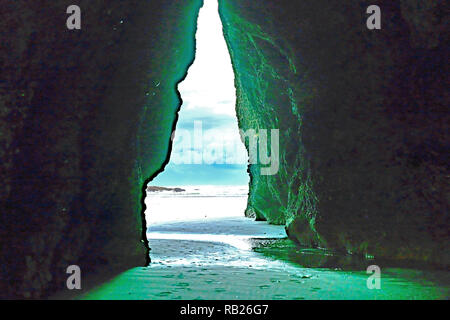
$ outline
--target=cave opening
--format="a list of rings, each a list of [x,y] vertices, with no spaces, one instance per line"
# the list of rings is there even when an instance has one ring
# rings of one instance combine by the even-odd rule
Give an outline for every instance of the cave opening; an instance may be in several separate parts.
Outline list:
[[[219,241],[223,240],[220,235],[214,235],[205,231],[193,230],[201,228],[192,221],[238,217],[243,217],[247,206],[249,175],[247,171],[248,161],[248,154],[241,139],[236,112],[236,92],[234,84],[234,73],[229,52],[224,38],[217,0],[206,0],[199,13],[197,22],[195,59],[189,68],[185,80],[177,84],[182,102],[175,130],[171,136],[172,144],[170,158],[163,171],[147,184],[145,219],[147,224],[147,238],[156,246],[155,241],[159,239],[210,240],[215,237]],[[169,231],[164,226],[170,223],[184,223],[185,228]],[[186,224],[192,226],[191,230],[187,230]]]
[[[252,250],[237,250],[214,241],[188,241],[159,239],[150,238],[152,260],[169,261],[162,251],[169,249],[192,261],[193,252],[218,261],[205,271],[203,266],[160,268],[147,267],[148,257],[144,200],[148,203],[148,223],[153,227],[152,219],[169,217],[169,206],[158,210],[153,194],[162,197],[165,191],[146,193],[147,182],[165,169],[151,185],[178,187],[163,200],[181,217],[205,217],[199,204],[204,204],[207,215],[228,212],[242,213],[247,196],[218,198],[216,190],[234,181],[234,189],[245,185],[247,164],[229,165],[243,181],[223,170],[227,163],[214,163],[218,155],[203,139],[212,126],[221,130],[212,140],[216,144],[225,134],[221,119],[206,116],[234,109],[233,103],[206,103],[216,111],[202,117],[192,114],[187,81],[178,88],[185,103],[181,109],[172,161],[166,166],[172,146],[170,140],[181,104],[176,85],[184,79],[194,59],[197,16],[204,0],[80,1],[82,30],[67,30],[64,19],[68,18],[63,1],[47,1],[45,8],[37,1],[3,1],[6,19],[0,19],[2,53],[0,128],[1,197],[0,232],[1,269],[0,296],[6,299],[43,299],[60,290],[70,295],[82,295],[90,285],[127,270],[90,297],[105,299],[291,299],[449,299],[448,273],[428,273],[435,266],[447,272],[450,259],[448,247],[448,173],[447,50],[443,1],[380,1],[382,30],[368,29],[365,1],[283,1],[219,0],[222,26],[201,25],[209,5],[216,6],[216,0],[208,0],[201,14],[196,65],[191,67],[189,81],[205,56],[217,62],[206,67],[207,81],[194,83],[192,88],[221,88],[212,95],[216,98],[233,89],[218,66],[229,65],[218,61],[221,53],[203,51],[200,33],[214,31],[218,40],[224,34],[234,68],[239,128],[255,134],[248,138],[250,185],[246,214],[257,219],[235,217],[236,224],[216,224],[215,236],[234,231],[253,242]],[[367,265],[379,265],[383,290],[367,286]],[[73,290],[66,284],[74,265],[80,267],[82,291]],[[174,238],[187,231],[185,221],[169,230]],[[258,147],[259,156],[259,163],[252,163],[252,151]],[[200,187],[220,183],[201,196]],[[222,46],[209,39],[205,47],[214,49]],[[180,189],[191,183],[191,198]],[[212,236],[209,231],[195,236],[199,240]],[[232,208],[235,199],[242,206],[237,210]],[[231,154],[222,151],[222,160]]]

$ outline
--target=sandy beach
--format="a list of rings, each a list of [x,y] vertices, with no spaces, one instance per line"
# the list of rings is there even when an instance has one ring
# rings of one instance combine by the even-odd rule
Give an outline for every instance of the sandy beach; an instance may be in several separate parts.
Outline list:
[[[178,198],[158,193],[148,197],[149,204],[154,205],[149,215],[169,203],[172,207],[184,204],[184,213],[188,214],[191,207],[186,205],[186,200],[199,203],[195,210],[197,215],[188,215],[191,219],[166,215],[166,219],[159,217],[149,218],[147,236],[151,245],[151,266],[130,269],[78,298],[87,299],[204,299],[210,300],[233,299],[241,300],[312,299],[448,299],[448,284],[437,283],[433,281],[436,272],[427,273],[419,270],[382,267],[381,289],[370,290],[367,286],[368,275],[365,269],[357,270],[344,270],[340,268],[314,268],[302,266],[297,263],[272,255],[262,254],[257,248],[268,245],[272,252],[276,252],[277,248],[271,248],[269,244],[286,237],[284,227],[271,225],[244,217],[238,212],[232,211],[227,217],[223,209],[205,216],[203,211],[210,202],[201,200],[199,196],[178,195]],[[228,196],[212,197],[208,201],[214,201],[217,208],[236,208],[243,205],[245,197]]]

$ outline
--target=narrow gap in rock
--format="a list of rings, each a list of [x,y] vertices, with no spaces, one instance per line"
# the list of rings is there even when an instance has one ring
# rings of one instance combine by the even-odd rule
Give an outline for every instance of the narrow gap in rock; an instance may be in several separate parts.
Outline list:
[[[210,0],[205,2],[199,14],[196,37],[196,54],[194,62],[189,69],[186,79],[177,86],[183,102],[179,113],[175,131],[172,136],[172,148],[169,161],[162,172],[148,184],[146,203],[147,238],[151,241],[152,250],[151,255],[153,264],[172,258],[178,247],[178,240],[198,241],[215,240],[220,242],[235,241],[219,235],[215,223],[210,223],[211,219],[219,219],[223,233],[227,233],[239,221],[234,218],[243,218],[247,203],[249,177],[247,172],[248,154],[240,137],[235,107],[236,99],[233,70],[229,53],[223,35],[217,0]],[[175,229],[168,228],[168,223],[172,223]],[[185,263],[185,257],[180,257],[179,261]]]

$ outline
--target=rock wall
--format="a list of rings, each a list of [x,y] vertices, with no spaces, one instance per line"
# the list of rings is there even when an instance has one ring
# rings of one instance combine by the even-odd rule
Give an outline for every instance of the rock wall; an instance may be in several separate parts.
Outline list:
[[[237,110],[241,129],[280,129],[280,170],[276,176],[262,176],[257,165],[249,166],[252,177],[248,213],[275,223],[286,224],[289,236],[305,246],[324,247],[381,257],[418,260],[448,264],[448,157],[446,87],[448,82],[446,18],[442,1],[377,1],[382,9],[382,31],[368,31],[365,26],[367,2],[331,0],[220,0],[224,29],[234,64],[238,99]],[[65,0],[49,1],[0,0],[0,176],[2,183],[0,190],[0,293],[2,297],[37,298],[65,288],[67,265],[80,265],[83,274],[115,272],[147,263],[148,253],[142,214],[144,185],[167,161],[170,137],[180,103],[175,86],[184,76],[193,58],[196,15],[202,1],[77,0],[82,10],[82,31],[69,31],[66,27],[66,8],[73,3]]]
[[[249,169],[252,175],[248,214],[275,223],[285,223],[289,236],[305,246],[326,247],[358,254],[368,254],[377,257],[434,262],[448,264],[449,256],[445,247],[448,242],[448,160],[448,71],[447,54],[448,33],[443,29],[447,22],[442,1],[376,1],[382,12],[382,30],[367,30],[366,25],[368,1],[280,0],[253,1],[239,0],[221,0],[221,11],[226,39],[231,53],[236,76],[238,118],[243,129],[280,129],[280,169],[278,175],[262,176],[259,165],[251,165]]]
[[[142,213],[142,200],[145,181],[159,170],[167,157],[171,132],[180,102],[175,85],[184,75],[193,58],[196,15],[202,1],[116,1],[84,0],[76,1],[82,12],[82,30],[71,31],[66,28],[66,9],[74,1],[14,1],[0,0],[0,38],[1,81],[0,86],[0,174],[2,184],[0,191],[0,258],[0,295],[4,297],[37,298],[65,288],[66,268],[71,264],[80,265],[82,276],[96,272],[107,273],[147,264],[148,250]]]

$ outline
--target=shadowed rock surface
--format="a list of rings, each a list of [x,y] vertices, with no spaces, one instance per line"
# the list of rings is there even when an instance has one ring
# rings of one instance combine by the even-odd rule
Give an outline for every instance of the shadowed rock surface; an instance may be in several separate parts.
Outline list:
[[[381,0],[377,3],[382,9],[382,31],[368,31],[365,26],[368,1],[280,0],[221,0],[221,13],[236,75],[238,118],[242,129],[280,129],[280,172],[274,176],[261,176],[257,165],[250,166],[251,184],[248,212],[272,223],[285,224],[290,237],[305,246],[322,247],[389,258],[423,261],[448,265],[448,109],[447,18],[444,14],[444,2],[412,0],[393,1]],[[81,0],[77,3],[82,9],[82,31],[68,31],[65,26],[69,1],[0,1],[0,177],[2,184],[0,191],[0,293],[2,297],[39,298],[65,288],[66,267],[73,264],[83,266],[83,273],[120,271],[147,263],[148,247],[143,231],[142,200],[146,182],[158,172],[167,159],[170,139],[180,101],[175,89],[193,58],[196,15],[201,4],[200,0],[105,1]]]
[[[251,181],[248,213],[275,223],[286,224],[289,236],[305,246],[333,248],[347,252],[408,260],[438,261],[448,265],[448,182],[445,177],[448,172],[448,96],[446,88],[448,81],[447,47],[448,33],[443,30],[447,20],[443,14],[443,3],[434,1],[377,1],[382,11],[382,30],[369,31],[366,27],[368,1],[257,1],[225,0],[220,3],[225,32],[235,69],[238,104],[237,108],[240,125],[244,130],[280,128],[280,169],[278,175],[262,176],[258,165],[250,165]]]
[[[144,266],[148,259],[148,248],[143,232],[142,203],[145,181],[160,169],[167,156],[171,132],[179,102],[174,85],[184,77],[187,67],[193,58],[196,15],[202,1],[116,1],[84,0],[76,2],[82,10],[82,30],[70,32],[66,27],[66,8],[73,3],[69,1],[1,1],[0,38],[1,45],[0,130],[0,175],[3,185],[0,189],[1,296],[35,298],[65,287],[66,267],[73,264],[80,265],[83,273],[121,271],[134,266]]]

